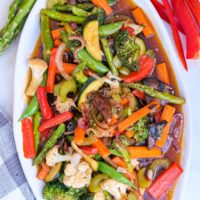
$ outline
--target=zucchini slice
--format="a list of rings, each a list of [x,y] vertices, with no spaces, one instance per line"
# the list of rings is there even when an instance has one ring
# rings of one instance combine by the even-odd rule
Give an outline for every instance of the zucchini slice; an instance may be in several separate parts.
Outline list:
[[[99,31],[98,20],[94,20],[89,22],[85,25],[83,32],[83,37],[86,44],[86,48],[89,54],[95,59],[99,61],[102,61],[101,51],[100,47],[99,36]]]
[[[137,44],[140,48],[140,56],[144,55],[146,51],[146,47],[144,42],[141,38],[137,37],[135,39],[135,44]]]

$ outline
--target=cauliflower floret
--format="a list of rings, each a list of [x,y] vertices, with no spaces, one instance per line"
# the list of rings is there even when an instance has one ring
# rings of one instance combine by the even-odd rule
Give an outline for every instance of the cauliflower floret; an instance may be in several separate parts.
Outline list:
[[[57,98],[57,100],[55,102],[56,109],[57,109],[59,113],[63,113],[67,111],[69,111],[70,107],[76,107],[75,103],[74,103],[73,99],[69,98],[67,98],[65,102],[63,102],[59,99],[61,98]]]
[[[96,193],[95,192],[94,199],[92,200],[105,200],[105,195],[103,191],[101,191]]]
[[[86,187],[90,184],[91,180],[92,170],[86,161],[82,161],[76,165],[72,163],[67,164],[64,171],[65,176],[63,182],[67,187],[80,188],[87,186]]]
[[[123,196],[126,196],[126,192],[128,188],[128,185],[126,185],[122,183],[120,183],[113,179],[109,179],[105,180],[103,183],[102,181],[101,188],[104,190],[110,193],[116,200],[120,200]]]
[[[55,145],[53,148],[49,150],[46,156],[46,162],[48,166],[54,166],[56,164],[60,162],[69,161],[71,160],[72,156],[70,154],[64,155],[59,154],[58,149],[57,145],[56,147]]]

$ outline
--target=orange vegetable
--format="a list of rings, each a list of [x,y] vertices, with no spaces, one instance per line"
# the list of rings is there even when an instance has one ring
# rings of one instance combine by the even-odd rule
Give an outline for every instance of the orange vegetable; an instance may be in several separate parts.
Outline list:
[[[121,158],[116,156],[117,157],[112,158],[112,160],[116,165],[120,167],[125,168],[127,167],[126,162],[125,163],[124,159]]]
[[[117,123],[118,121],[118,117],[117,119],[116,115],[112,115],[112,118],[110,124],[111,126]]]
[[[97,148],[98,149],[98,153],[104,158],[110,155],[110,152],[106,145],[103,143],[101,139],[97,139],[95,143],[93,143],[93,146]]]
[[[150,150],[145,146],[129,146],[128,148],[127,146],[129,153],[130,151],[131,158],[157,158],[162,157],[162,152],[161,150],[157,148],[153,148]]]
[[[62,43],[60,39],[56,39],[54,42],[54,45],[56,48],[60,46],[61,42]]]
[[[138,7],[132,11],[132,14],[137,22],[138,24],[139,22],[139,24],[144,26],[143,31],[143,33],[145,36],[146,37],[152,36],[154,33],[154,31],[150,23],[144,13],[141,9],[141,8]]]
[[[77,66],[77,64],[67,63],[63,63],[63,67],[65,72],[66,73],[70,75],[72,74],[74,70]],[[56,73],[59,73],[59,71],[57,68]]]
[[[103,8],[105,11],[107,16],[110,16],[108,15],[112,14],[113,10],[112,9],[107,1],[108,0],[91,0],[93,4],[94,4],[98,7]]]
[[[135,112],[129,117],[124,120],[118,124],[118,130],[121,132],[125,130],[130,126],[132,125],[140,119],[147,115],[148,114],[153,111],[160,107],[160,102],[159,104],[158,100],[154,100],[154,101],[137,111]]]
[[[65,30],[64,26],[63,28],[56,29],[51,31],[51,33],[53,40],[60,39],[60,32],[61,30]]]
[[[163,113],[162,111],[161,120],[160,118],[161,122],[163,120],[167,121],[167,125],[165,126],[161,137],[156,143],[156,145],[162,148],[165,144],[169,133],[171,122],[172,122],[175,111],[176,110],[175,107],[168,105],[167,104],[164,108]]]
[[[74,134],[74,141],[77,145],[81,145],[84,141],[85,134],[85,130],[78,126]]]
[[[125,136],[126,134],[126,137],[130,139],[131,138],[133,137],[134,133],[135,132],[131,130],[127,130],[129,131],[126,131]]]
[[[50,168],[44,161],[42,164],[42,168],[40,170],[37,175],[37,178],[41,180],[44,180],[48,174],[50,170]]]
[[[126,98],[122,98],[120,102],[123,106],[127,105],[129,102],[130,101]]]
[[[160,63],[162,64],[158,64],[156,67],[156,72],[159,80],[162,81],[167,84],[170,84],[170,81],[167,67],[166,63]]]

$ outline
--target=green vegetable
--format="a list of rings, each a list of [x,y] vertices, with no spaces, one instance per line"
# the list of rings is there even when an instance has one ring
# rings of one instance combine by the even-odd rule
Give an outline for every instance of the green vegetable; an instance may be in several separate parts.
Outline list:
[[[52,7],[56,10],[62,12],[70,12],[72,11],[72,7],[74,7],[73,5],[69,4],[63,4],[65,5],[60,4],[56,4]],[[79,8],[86,11],[90,11],[95,7],[94,4],[90,3],[85,3],[81,4],[76,4],[75,7],[78,8]]]
[[[130,70],[126,67],[123,66],[119,68],[120,75],[121,74],[125,76],[128,76],[130,74]]]
[[[23,24],[25,20],[32,8],[36,0],[25,0],[27,1],[23,1],[22,4],[18,7],[18,11],[17,13],[14,17],[12,16],[15,14],[11,15],[11,10],[10,13],[10,19],[13,17],[13,19],[10,22],[3,31],[1,36],[0,39],[0,54],[8,48],[12,41],[16,38],[17,34],[19,34],[20,30],[19,25],[22,29],[21,24]],[[13,11],[15,10],[16,12],[15,8]]]
[[[99,23],[99,25],[101,25],[105,23],[106,15],[105,11],[101,8],[94,7],[92,11],[91,12],[92,15],[96,15]]]
[[[127,85],[131,88],[133,88],[145,93],[146,94],[152,97],[162,100],[164,100],[170,103],[181,105],[185,103],[185,99],[183,98],[172,95],[166,92],[161,92],[152,88],[153,87],[149,87],[149,86],[138,83],[132,83],[128,84],[124,84]]]
[[[120,157],[123,157],[121,153],[117,150],[115,149],[109,149],[109,150],[111,154],[112,155]]]
[[[130,146],[131,144],[129,138],[126,137],[126,135],[123,135],[123,134],[119,136],[119,139],[121,143],[125,146]]]
[[[54,95],[57,96],[58,96],[59,100],[61,100],[61,102],[65,102],[67,97],[67,94],[71,92],[73,92],[75,94],[77,90],[77,86],[75,81],[73,80],[75,79],[72,79],[68,80],[64,80],[60,83],[55,85],[54,91]]]
[[[117,2],[117,0],[107,0],[107,1],[111,7],[112,6],[115,5]]]
[[[146,51],[146,47],[144,42],[141,38],[137,37],[135,37],[135,44],[137,44],[139,46],[140,50],[140,56],[144,55]]]
[[[105,191],[104,190],[105,200],[113,200],[112,196],[109,192]]]
[[[36,94],[31,100],[26,109],[19,120],[20,121],[24,119],[24,118],[28,118],[28,117],[32,116],[38,112],[40,107],[39,104]],[[43,80],[41,84],[41,86],[46,86],[47,77],[47,73],[44,73]]]
[[[58,182],[55,182],[51,183],[47,183],[44,188],[43,191],[43,198],[46,200],[77,200],[81,199],[81,196],[87,193],[87,189],[85,188],[81,188],[77,189],[73,188],[69,187],[71,188],[66,187],[64,184]]]
[[[81,199],[86,200],[94,200],[94,193],[88,193],[83,195],[82,194]]]
[[[84,72],[83,72],[86,66],[87,61],[83,61],[85,62],[80,63],[73,72],[72,76],[76,78],[76,80],[80,82],[81,83],[83,83],[87,81],[88,80],[87,76],[84,75]]]
[[[113,63],[113,56],[109,45],[107,39],[103,38],[102,37],[101,41],[105,55],[110,68],[113,75],[118,76],[119,74],[117,69]]]
[[[149,168],[151,171],[152,169],[153,175],[155,175],[157,169],[163,168],[166,169],[170,166],[171,162],[170,163],[169,159],[165,158],[161,159],[157,159],[151,163],[150,167]]]
[[[104,83],[105,82],[101,79],[97,79],[99,80],[96,80],[89,84],[87,88],[83,91],[79,99],[78,104],[79,109],[81,108],[81,104],[85,102],[86,102],[88,94],[94,91],[97,91]]]
[[[39,133],[38,129],[40,125],[41,119],[42,117],[40,112],[38,112],[34,115],[33,119],[34,125],[34,132],[35,146],[36,152],[38,152],[38,150],[40,142],[40,131]]]
[[[62,162],[58,163],[50,169],[50,170],[45,178],[45,182],[50,182],[54,180],[56,178],[60,171],[62,166]]]
[[[68,1],[66,0],[47,0],[46,7],[49,9],[55,8],[54,7],[55,4],[63,5]]]
[[[51,35],[50,24],[49,18],[45,15],[41,14],[41,36],[43,47],[43,57],[46,62],[49,62],[51,51],[51,50],[54,46],[54,43]]]
[[[41,13],[46,15],[50,18],[56,20],[66,22],[74,22],[78,24],[83,24],[86,18],[84,17],[75,16],[71,14],[66,14],[51,10],[46,9],[42,9]]]
[[[150,186],[151,182],[151,181],[147,179],[145,174],[146,172],[146,168],[141,168],[143,169],[140,169],[137,175],[138,175],[139,186],[142,188],[146,189],[146,188]]]
[[[90,192],[96,193],[102,190],[101,187],[101,182],[106,179],[107,179],[109,178],[105,175],[103,174],[99,174],[95,176],[94,176],[90,184],[88,189],[89,189]]]
[[[123,183],[132,187],[136,189],[135,185],[131,182],[121,173],[115,170],[114,168],[103,162],[100,161],[98,162],[99,164],[98,170],[102,173],[106,175],[111,178],[112,178],[121,183]]]
[[[121,22],[110,23],[105,25],[101,25],[99,28],[99,35],[102,37],[106,37],[114,34],[119,31],[122,27],[124,23],[124,21],[119,21]]]
[[[51,136],[46,142],[43,148],[35,159],[34,158],[33,165],[35,165],[42,162],[42,161],[45,157],[49,149],[50,149],[55,145],[57,141],[63,134],[65,130],[65,126],[64,124],[60,124],[57,129],[53,132]]]
[[[137,61],[139,59],[140,55],[140,49],[139,45],[135,43],[134,37],[129,36],[129,35],[128,31],[124,30],[122,31],[120,31],[116,37],[115,44],[116,55],[117,55],[120,60],[122,64],[122,66],[124,66],[128,68],[133,71],[137,71],[138,70]]]
[[[82,9],[75,6],[72,6],[72,13],[77,16],[84,17],[90,16],[88,15],[90,14],[86,11]]]
[[[136,194],[132,192],[131,191],[128,195],[128,200],[138,200],[138,198]]]
[[[134,131],[134,138],[138,144],[142,143],[143,142],[147,139],[148,135],[148,130],[147,125],[148,121],[146,117],[143,118],[139,120],[139,121],[135,123],[131,129],[132,130]]]

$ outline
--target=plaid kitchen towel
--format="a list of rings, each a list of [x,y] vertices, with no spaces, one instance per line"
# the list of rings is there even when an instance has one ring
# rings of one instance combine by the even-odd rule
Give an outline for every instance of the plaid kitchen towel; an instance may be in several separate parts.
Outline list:
[[[12,125],[8,118],[5,115],[1,109],[0,110],[0,199],[5,200],[34,200],[34,198],[33,194],[23,173],[18,157],[14,141],[13,133],[12,129]]]

